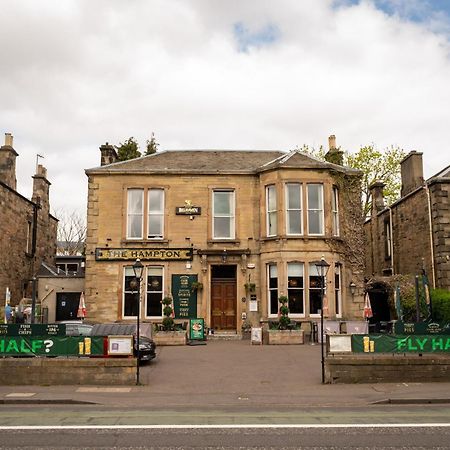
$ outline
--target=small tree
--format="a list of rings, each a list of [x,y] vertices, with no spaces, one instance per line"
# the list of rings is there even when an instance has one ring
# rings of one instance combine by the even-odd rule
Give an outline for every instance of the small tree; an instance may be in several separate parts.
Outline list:
[[[162,321],[162,324],[165,331],[169,331],[174,330],[174,326],[173,313],[174,311],[172,306],[173,302],[172,297],[168,296],[167,296],[162,299],[162,304],[164,305],[163,310],[164,317]]]
[[[286,296],[280,296],[278,300],[280,304],[279,313],[280,313],[279,324],[279,329],[282,330],[288,329],[287,328],[290,323],[290,319],[288,315],[289,314],[288,301],[288,297]]]
[[[147,140],[146,143],[146,150],[145,154],[146,156],[149,155],[156,153],[158,149],[159,143],[157,143],[155,137],[154,132],[152,132],[150,140]]]
[[[139,148],[138,144],[134,138],[130,137],[124,142],[119,144],[116,148],[119,161],[124,161],[140,157],[142,153],[137,149]]]
[[[57,254],[70,256],[77,255],[83,255],[85,252],[86,228],[86,218],[76,211],[70,211],[61,208],[55,211],[55,215],[58,220],[57,239]]]

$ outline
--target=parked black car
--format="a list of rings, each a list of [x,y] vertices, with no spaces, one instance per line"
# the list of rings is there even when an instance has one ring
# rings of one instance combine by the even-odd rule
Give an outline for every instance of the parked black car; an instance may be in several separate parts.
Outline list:
[[[137,341],[136,336],[137,324],[110,323],[108,324],[95,324],[91,331],[91,336],[127,335],[134,335],[134,355],[137,356]],[[152,339],[143,334],[140,334],[139,341],[139,362],[146,362],[156,358],[156,345]],[[142,329],[140,326],[140,331],[142,333]]]

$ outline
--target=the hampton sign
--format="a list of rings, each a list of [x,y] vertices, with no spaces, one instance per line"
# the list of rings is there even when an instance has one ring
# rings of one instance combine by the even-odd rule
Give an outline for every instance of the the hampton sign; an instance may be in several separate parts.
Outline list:
[[[96,248],[96,261],[121,260],[132,260],[139,259],[143,261],[154,260],[192,260],[193,252],[192,248],[159,248],[155,249],[143,248]]]

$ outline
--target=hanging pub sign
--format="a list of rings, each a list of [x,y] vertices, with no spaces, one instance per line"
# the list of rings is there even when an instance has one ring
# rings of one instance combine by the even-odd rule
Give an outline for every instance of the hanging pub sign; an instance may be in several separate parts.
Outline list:
[[[175,260],[193,260],[193,252],[192,248],[111,248],[96,248],[95,257],[97,261],[126,260],[134,260],[139,259],[142,261],[147,261],[156,260],[160,261]]]
[[[197,282],[197,275],[174,275],[172,277],[172,294],[174,306],[175,318],[178,319],[188,319],[197,317],[197,291],[193,288],[193,284]]]
[[[179,207],[176,207],[176,215],[201,215],[201,207],[195,206],[183,206]]]

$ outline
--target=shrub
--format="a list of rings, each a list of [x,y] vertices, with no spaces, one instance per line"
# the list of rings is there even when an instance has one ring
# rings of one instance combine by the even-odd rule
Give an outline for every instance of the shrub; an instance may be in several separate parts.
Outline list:
[[[162,321],[162,324],[165,331],[173,331],[174,329],[174,321],[172,315],[173,313],[172,300],[173,299],[169,296],[163,298],[162,303],[164,305],[163,312],[164,316],[165,316]]]
[[[443,289],[435,289],[431,291],[432,311],[433,319],[438,322],[450,322],[450,291]]]
[[[287,328],[290,323],[290,319],[288,315],[289,313],[289,309],[287,305],[288,303],[288,298],[285,296],[280,296],[278,300],[279,300],[280,305],[281,305],[279,310],[280,314],[279,324],[278,329],[283,330],[287,329]]]

